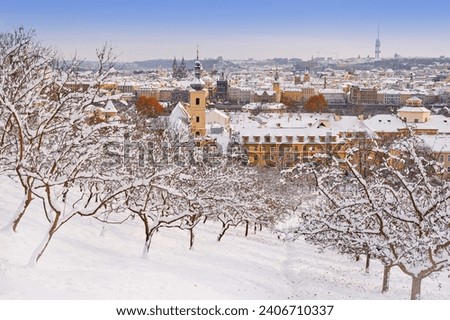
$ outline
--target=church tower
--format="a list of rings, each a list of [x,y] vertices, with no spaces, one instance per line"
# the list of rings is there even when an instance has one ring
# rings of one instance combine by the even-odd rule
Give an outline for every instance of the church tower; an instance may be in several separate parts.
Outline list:
[[[198,53],[197,49],[197,60],[195,63],[195,68],[194,70],[195,76],[191,84],[190,83],[191,89],[189,92],[189,98],[190,104],[187,110],[190,117],[191,131],[194,136],[197,137],[206,136],[206,106],[207,90],[203,88],[206,86],[204,82],[201,78],[202,66],[199,60]]]
[[[281,100],[281,89],[279,80],[278,69],[276,69],[275,74],[274,81],[272,85],[273,87],[273,91],[275,92],[276,96],[276,101],[278,104]]]

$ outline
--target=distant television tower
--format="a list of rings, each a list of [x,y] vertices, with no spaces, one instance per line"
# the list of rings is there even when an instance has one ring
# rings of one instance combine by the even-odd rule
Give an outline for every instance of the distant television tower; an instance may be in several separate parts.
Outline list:
[[[381,45],[380,38],[380,29],[378,24],[378,34],[375,44],[375,59],[379,59],[380,58],[380,54],[381,50],[380,49]]]

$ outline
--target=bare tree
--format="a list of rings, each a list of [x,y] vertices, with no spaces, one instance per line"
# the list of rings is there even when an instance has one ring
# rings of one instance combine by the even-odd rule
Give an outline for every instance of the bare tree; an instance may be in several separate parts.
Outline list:
[[[53,235],[61,226],[74,216],[75,206],[70,202],[74,199],[80,204],[79,194],[92,191],[87,185],[95,185],[104,173],[95,170],[92,164],[99,160],[98,149],[102,146],[103,140],[115,128],[115,124],[101,123],[93,126],[87,122],[88,107],[98,96],[100,85],[106,78],[112,65],[113,55],[110,49],[106,46],[97,52],[99,66],[91,86],[82,91],[70,90],[68,84],[80,84],[78,70],[81,62],[75,59],[68,62],[63,60],[57,54],[35,42],[33,32],[25,31],[21,28],[13,33],[0,34],[0,99],[1,109],[0,120],[2,157],[1,162],[2,171],[8,174],[20,182],[24,193],[22,202],[7,227],[15,231],[32,201],[37,198],[41,201],[44,214],[49,223],[49,228],[44,239],[29,263],[34,263],[38,261]]]

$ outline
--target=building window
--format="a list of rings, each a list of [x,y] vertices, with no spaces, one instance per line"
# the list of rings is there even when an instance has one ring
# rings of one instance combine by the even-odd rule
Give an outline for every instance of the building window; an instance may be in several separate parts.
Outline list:
[[[448,161],[450,162],[450,155],[448,155],[447,160]]]
[[[244,143],[248,143],[249,137],[247,136],[243,136],[242,138]]]
[[[419,121],[419,119],[414,119],[414,123],[418,123]]]
[[[200,121],[200,117],[198,116],[196,116],[196,123],[199,123]]]
[[[196,102],[196,105],[200,105],[200,98],[196,98],[195,102],[196,100],[195,104]]]
[[[443,163],[444,161],[444,157],[445,156],[441,155],[439,157],[439,162]]]
[[[265,136],[264,139],[266,143],[270,143],[271,141],[271,137],[269,136]]]
[[[260,142],[260,137],[259,136],[255,136],[253,137],[255,142],[258,143]]]

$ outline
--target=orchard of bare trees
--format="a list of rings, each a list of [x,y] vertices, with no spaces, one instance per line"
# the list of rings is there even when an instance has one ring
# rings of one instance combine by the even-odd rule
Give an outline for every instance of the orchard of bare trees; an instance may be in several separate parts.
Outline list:
[[[331,247],[342,253],[358,256],[366,255],[366,268],[368,268],[370,259],[376,259],[384,265],[382,292],[389,291],[389,276],[392,268],[397,267],[406,275],[411,277],[411,299],[420,299],[422,280],[434,273],[448,270],[450,266],[449,256],[450,250],[450,217],[449,212],[450,186],[449,181],[444,178],[447,170],[434,160],[418,138],[412,135],[381,147],[374,146],[374,151],[382,156],[382,162],[365,168],[364,175],[358,169],[358,163],[352,161],[358,149],[352,148],[344,160],[333,159],[333,165],[322,166],[315,163],[302,164],[284,174],[292,180],[310,176],[314,179],[317,190],[316,197],[298,207],[296,216],[299,220],[298,224],[285,228],[285,235],[291,239],[303,237],[309,242],[322,248]]]
[[[21,186],[21,201],[16,210],[7,213],[11,220],[4,228],[18,233],[23,221],[31,215],[30,203],[38,204],[39,212],[48,222],[29,264],[34,265],[43,257],[55,234],[68,228],[74,217],[94,219],[106,224],[121,224],[133,219],[141,223],[143,256],[150,255],[153,239],[162,228],[174,228],[190,231],[188,248],[195,247],[196,225],[213,221],[221,226],[216,240],[221,241],[231,227],[245,226],[244,234],[263,228],[282,233],[286,239],[304,239],[316,246],[332,248],[340,253],[367,257],[367,268],[371,258],[384,264],[383,293],[389,289],[389,275],[392,268],[398,268],[411,279],[411,299],[420,299],[422,280],[437,272],[448,270],[450,245],[449,182],[444,177],[444,168],[431,158],[418,139],[412,135],[381,147],[372,140],[370,153],[377,153],[377,165],[363,163],[356,147],[351,149],[345,159],[336,159],[330,154],[326,166],[314,161],[300,164],[282,173],[244,166],[239,158],[225,155],[211,148],[199,146],[188,133],[173,130],[164,117],[142,120],[138,112],[122,122],[89,121],[92,103],[108,100],[100,91],[101,83],[107,80],[114,61],[114,53],[106,46],[97,51],[98,67],[90,87],[79,91],[69,90],[66,84],[81,83],[79,59],[66,60],[36,41],[34,33],[21,28],[13,32],[0,34],[0,174],[9,177]],[[295,221],[282,230],[275,226],[280,222]]]

